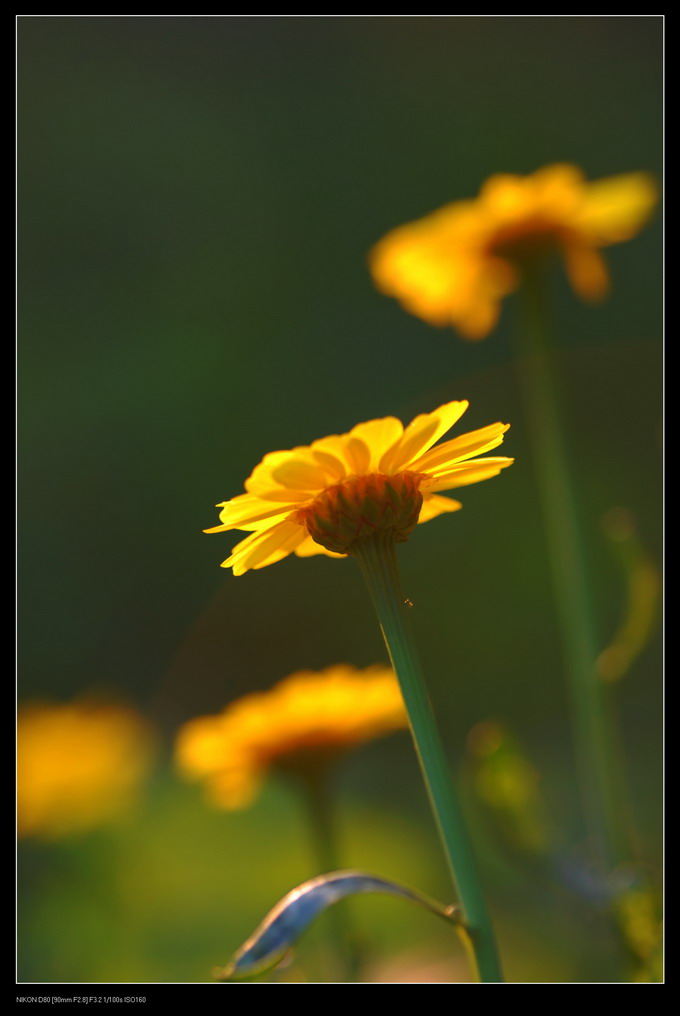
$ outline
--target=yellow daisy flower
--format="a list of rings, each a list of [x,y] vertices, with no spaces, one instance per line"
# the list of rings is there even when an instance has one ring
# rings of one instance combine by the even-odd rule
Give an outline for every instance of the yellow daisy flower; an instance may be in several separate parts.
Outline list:
[[[220,715],[189,720],[180,730],[176,744],[176,760],[181,771],[189,778],[206,780],[209,798],[216,806],[228,809],[244,808],[255,798],[269,770],[315,772],[352,746],[406,727],[408,722],[397,680],[392,670],[381,665],[361,670],[339,663],[320,672],[302,671],[293,674],[267,692],[250,694],[229,705]]]
[[[141,781],[147,773],[154,753],[154,739],[146,723],[136,712],[122,705],[84,699],[70,704],[29,703],[21,707],[18,714],[17,781],[18,835],[56,839],[110,823],[125,814],[133,804]]]
[[[417,524],[462,508],[460,503],[437,493],[494,477],[514,460],[502,457],[472,458],[501,444],[508,424],[496,423],[436,445],[468,408],[468,401],[453,401],[414,419],[406,428],[393,416],[356,425],[348,434],[328,436],[307,446],[267,454],[245,483],[246,493],[219,504],[221,525],[204,531],[210,533],[242,529],[252,534],[236,545],[221,567],[231,567],[236,576],[275,563],[291,553],[304,557],[322,553],[334,557],[351,554],[354,545],[378,532],[391,535],[397,542],[405,540]]]
[[[476,199],[452,203],[419,220],[392,231],[375,246],[369,258],[375,283],[382,292],[398,298],[407,311],[436,326],[452,325],[467,339],[481,339],[497,324],[502,298],[519,287],[522,263],[557,252],[562,255],[569,280],[578,296],[590,302],[605,297],[609,282],[607,268],[598,248],[628,240],[637,234],[648,220],[657,200],[657,189],[652,177],[639,171],[587,183],[581,170],[570,164],[555,164],[524,177],[508,174],[493,175],[486,181]]]

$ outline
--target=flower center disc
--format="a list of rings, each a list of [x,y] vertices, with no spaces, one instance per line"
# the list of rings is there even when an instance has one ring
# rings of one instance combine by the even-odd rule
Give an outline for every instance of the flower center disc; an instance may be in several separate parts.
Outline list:
[[[530,219],[500,228],[495,233],[489,245],[489,253],[513,261],[522,261],[545,257],[559,249],[561,236],[564,231],[556,224],[539,217],[534,217]]]
[[[298,510],[294,517],[295,521],[305,525],[312,539],[327,549],[340,554],[351,554],[353,545],[359,541],[370,538],[378,532],[393,535],[395,542],[404,542],[417,524],[423,500],[419,487],[424,475],[406,471],[395,475],[377,473],[351,477],[336,485],[325,489],[311,504]]]

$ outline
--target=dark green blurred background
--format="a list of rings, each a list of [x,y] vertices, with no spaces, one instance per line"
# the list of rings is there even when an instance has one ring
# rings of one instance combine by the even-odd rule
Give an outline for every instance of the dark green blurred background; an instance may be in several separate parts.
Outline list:
[[[491,172],[529,172],[550,162],[574,161],[591,179],[639,169],[661,174],[661,17],[19,17],[20,697],[71,697],[94,686],[119,692],[145,711],[170,739],[178,723],[298,670],[346,660],[361,667],[386,657],[354,562],[295,558],[238,579],[218,567],[236,540],[200,532],[218,520],[213,504],[235,495],[263,453],[310,441],[380,415],[413,416],[454,398],[470,398],[464,431],[501,419],[513,423],[505,447],[517,463],[497,480],[461,491],[464,511],[419,528],[400,555],[431,690],[455,766],[472,725],[494,716],[510,725],[532,756],[566,847],[578,847],[583,836],[570,749],[565,690],[535,486],[510,349],[515,303],[507,300],[500,328],[478,345],[429,327],[374,290],[366,266],[367,251],[386,231],[454,199],[472,196]],[[74,846],[30,847],[23,869],[20,978],[30,980],[203,980],[249,932],[276,897],[310,874],[296,801],[275,787],[247,814],[216,815],[166,773],[160,776],[145,813],[117,846],[102,833]],[[660,556],[660,229],[658,219],[635,240],[604,252],[613,277],[612,298],[596,309],[578,303],[558,271],[554,280],[567,423],[594,583],[594,607],[603,648],[620,620],[625,602],[624,577],[600,526],[603,514],[615,505],[629,508],[651,556]],[[345,767],[340,782],[350,863],[396,876],[443,898],[449,892],[407,737],[402,735],[362,750]],[[488,859],[486,873],[514,979],[587,979],[575,946],[584,920],[561,895],[542,900]],[[653,643],[620,685],[622,729],[645,857],[658,864],[660,793],[660,662]],[[384,955],[419,946],[432,929],[406,915],[400,936],[394,932],[398,904],[361,902]],[[100,886],[127,857],[161,874],[110,894],[97,911],[82,871]],[[69,906],[75,907],[71,946],[55,931]]]

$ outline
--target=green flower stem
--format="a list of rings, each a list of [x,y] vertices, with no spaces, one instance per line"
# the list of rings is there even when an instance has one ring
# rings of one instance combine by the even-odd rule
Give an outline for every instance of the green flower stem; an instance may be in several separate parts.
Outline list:
[[[598,647],[595,635],[585,557],[581,541],[560,418],[546,282],[542,268],[536,264],[527,267],[520,292],[522,312],[518,336],[520,378],[536,466],[539,489],[571,698],[576,752],[586,820],[600,861],[609,873],[628,858],[629,851],[617,787],[616,756],[607,692],[595,669]]]
[[[376,534],[372,539],[360,541],[352,548],[353,555],[357,557],[374,605],[393,666],[399,680],[421,769],[458,898],[462,907],[477,967],[476,973],[482,982],[501,982],[503,978],[492,926],[481,888],[476,862],[428,697],[401,590],[393,538],[389,535]]]
[[[330,793],[328,767],[323,765],[319,768],[301,774],[300,782],[305,800],[313,843],[314,857],[319,876],[339,869],[336,822]]]
[[[319,875],[331,873],[340,869],[335,810],[333,804],[329,767],[322,764],[319,768],[300,770],[298,783],[301,789],[308,816],[308,822],[312,837],[315,862]],[[339,907],[335,906],[330,909],[328,916],[334,951],[347,981],[353,981],[358,978],[361,962],[345,904]]]

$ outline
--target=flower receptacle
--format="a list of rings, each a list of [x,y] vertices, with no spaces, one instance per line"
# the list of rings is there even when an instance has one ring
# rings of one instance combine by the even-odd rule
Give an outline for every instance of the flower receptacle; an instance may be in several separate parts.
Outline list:
[[[328,550],[350,555],[355,544],[379,533],[383,535],[391,534],[395,542],[404,542],[417,525],[423,501],[419,487],[423,478],[421,474],[406,471],[395,475],[377,473],[351,477],[339,484],[329,487],[316,497],[312,504],[297,512],[296,521],[304,524],[313,540]]]

